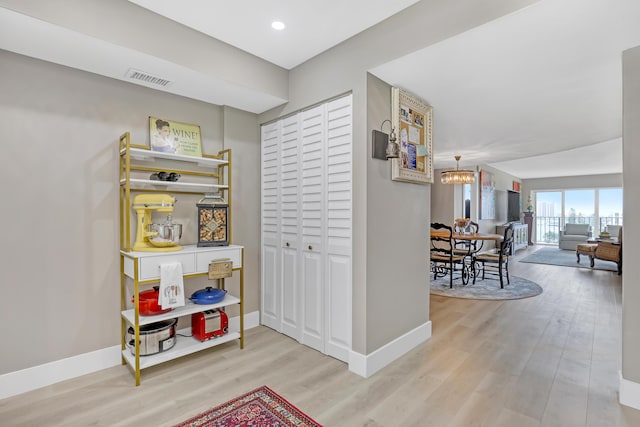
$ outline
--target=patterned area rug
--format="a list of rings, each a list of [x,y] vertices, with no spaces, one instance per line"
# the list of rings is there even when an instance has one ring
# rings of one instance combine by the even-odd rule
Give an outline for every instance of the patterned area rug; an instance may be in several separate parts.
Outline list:
[[[591,268],[589,258],[585,255],[581,255],[580,259],[580,263],[577,263],[576,251],[564,250],[554,247],[542,247],[530,255],[520,260],[520,262],[574,267],[585,268]],[[609,262],[596,259],[595,262],[594,269],[612,271],[617,272],[617,266],[614,262]]]
[[[235,426],[250,427],[283,427],[287,426],[304,427],[323,427],[306,415],[282,397],[266,386],[256,389],[190,419],[175,427],[227,427]]]
[[[430,277],[431,282],[430,289],[431,294],[448,297],[469,299],[502,300],[519,299],[531,297],[541,294],[543,291],[542,287],[535,283],[526,279],[516,276],[510,275],[510,283],[508,286],[505,280],[505,289],[500,289],[500,283],[498,279],[487,279],[483,280],[477,279],[475,285],[470,281],[468,285],[462,285],[459,279],[454,281],[453,289],[449,287],[449,280],[448,276],[438,278],[434,282],[432,274]]]

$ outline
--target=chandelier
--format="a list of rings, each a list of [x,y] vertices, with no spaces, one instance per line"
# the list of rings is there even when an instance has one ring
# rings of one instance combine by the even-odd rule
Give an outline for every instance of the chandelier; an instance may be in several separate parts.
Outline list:
[[[441,172],[441,183],[446,184],[469,184],[475,182],[475,172],[472,170],[459,170],[459,161],[461,157],[460,155],[456,155],[455,157],[457,165],[455,170],[449,170]]]

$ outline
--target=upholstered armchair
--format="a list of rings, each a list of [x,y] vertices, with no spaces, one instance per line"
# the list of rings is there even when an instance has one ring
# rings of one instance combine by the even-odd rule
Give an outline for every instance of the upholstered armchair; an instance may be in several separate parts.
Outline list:
[[[618,236],[622,227],[621,225],[608,225],[606,226],[606,230],[610,235],[610,236],[614,237]]]
[[[618,275],[622,274],[622,227],[620,227],[618,231],[618,238],[617,242],[609,241],[599,241],[595,250],[594,258],[601,260],[615,262],[617,265]],[[593,258],[592,261],[592,266],[593,268]]]
[[[590,224],[577,224],[567,223],[564,230],[559,234],[559,248],[567,250],[576,250],[578,244],[585,243],[591,235]]]

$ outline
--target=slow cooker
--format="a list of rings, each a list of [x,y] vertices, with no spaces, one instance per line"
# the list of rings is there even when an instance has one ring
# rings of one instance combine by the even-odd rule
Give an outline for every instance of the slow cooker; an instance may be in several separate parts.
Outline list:
[[[146,356],[162,352],[168,350],[174,346],[176,338],[175,336],[177,319],[168,319],[168,320],[140,326],[140,356]],[[126,341],[131,352],[135,355],[135,331],[133,327],[129,327],[127,333]]]

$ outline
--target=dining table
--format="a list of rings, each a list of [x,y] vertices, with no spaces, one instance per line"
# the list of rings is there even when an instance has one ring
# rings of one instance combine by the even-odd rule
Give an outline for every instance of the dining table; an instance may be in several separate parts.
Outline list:
[[[465,259],[469,258],[471,261],[463,263],[463,270],[465,270],[462,278],[463,284],[466,285],[468,277],[472,277],[475,279],[476,272],[475,263],[473,259],[473,255],[481,251],[485,241],[494,241],[497,245],[505,239],[501,234],[485,233],[467,233],[453,232],[451,237],[454,242],[480,242],[480,244],[472,244],[466,245],[467,251],[465,255]],[[440,238],[447,239],[449,236],[449,231],[445,230],[430,230],[430,238]]]
[[[504,238],[501,234],[483,233],[458,233],[454,232],[452,235],[453,240],[474,241],[490,241],[501,242]],[[433,237],[447,238],[449,234],[447,231],[437,230],[432,230],[430,234],[432,238]]]

